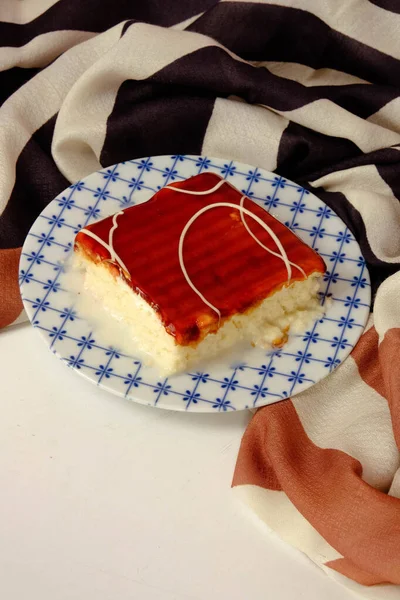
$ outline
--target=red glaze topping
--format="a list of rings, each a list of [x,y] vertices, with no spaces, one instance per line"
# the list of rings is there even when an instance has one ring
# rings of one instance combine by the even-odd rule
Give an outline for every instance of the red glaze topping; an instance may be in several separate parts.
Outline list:
[[[206,195],[192,195],[163,188],[147,202],[128,208],[117,219],[118,225],[113,234],[113,246],[116,253],[127,267],[130,278],[125,277],[129,286],[146,300],[158,313],[167,331],[182,345],[199,341],[206,333],[217,330],[220,324],[218,314],[204,302],[189,285],[183,274],[178,253],[179,240],[183,229],[194,214],[204,207],[217,202],[228,202],[239,205],[243,194],[225,182],[218,190]],[[184,238],[183,251],[184,264],[191,281],[206,299],[221,312],[221,319],[249,310],[288,282],[288,273],[284,262],[263,249],[246,230],[238,210],[228,207],[217,207],[206,211],[193,222]],[[321,257],[287,228],[257,204],[246,197],[244,207],[262,219],[278,237],[286,252],[288,259],[303,269],[307,276],[315,272],[325,273],[325,265]],[[76,236],[76,248],[80,249],[96,262],[110,259],[110,252],[98,242],[81,231]],[[190,191],[203,191],[211,189],[222,179],[213,173],[205,173],[171,185]],[[265,230],[249,216],[245,215],[247,225],[260,242],[279,255],[276,244]],[[86,228],[107,243],[113,220],[111,216],[90,225]],[[304,279],[303,274],[292,265],[291,282]],[[114,266],[114,271],[117,275],[120,270]]]

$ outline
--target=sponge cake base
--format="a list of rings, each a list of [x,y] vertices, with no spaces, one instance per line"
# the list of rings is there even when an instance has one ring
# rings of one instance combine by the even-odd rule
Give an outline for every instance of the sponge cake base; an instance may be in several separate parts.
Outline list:
[[[312,274],[306,279],[282,288],[264,300],[257,306],[242,314],[235,314],[225,320],[216,333],[210,333],[196,344],[184,345],[177,344],[175,338],[167,332],[156,311],[142,298],[129,287],[121,277],[116,277],[105,264],[88,260],[83,252],[76,252],[76,261],[79,268],[84,270],[84,287],[111,315],[124,325],[132,341],[131,350],[133,355],[138,352],[147,354],[163,375],[171,375],[191,368],[202,361],[212,359],[242,342],[267,349],[281,346],[286,342],[289,330],[293,332],[303,332],[313,320],[322,317],[323,309],[318,298],[321,276],[320,272]]]

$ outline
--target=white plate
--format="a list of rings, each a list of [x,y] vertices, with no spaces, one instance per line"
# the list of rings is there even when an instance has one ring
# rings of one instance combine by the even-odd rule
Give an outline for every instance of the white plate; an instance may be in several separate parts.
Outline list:
[[[233,161],[212,158],[188,156],[159,156],[124,162],[102,170],[69,187],[48,205],[32,226],[23,247],[20,266],[20,285],[25,309],[32,323],[51,350],[77,372],[109,391],[141,403],[170,409],[208,412],[238,410],[269,404],[301,392],[326,376],[346,358],[358,340],[366,324],[370,307],[370,279],[358,243],[339,217],[320,200],[303,188],[270,172]],[[148,200],[158,189],[173,181],[184,179],[204,171],[217,172],[287,225],[302,239],[320,253],[327,265],[324,294],[332,294],[332,301],[323,319],[315,323],[303,336],[292,336],[281,352],[268,353],[260,349],[248,349],[233,365],[230,357],[210,363],[200,372],[191,372],[161,380],[155,369],[142,365],[138,358],[125,355],[117,348],[109,347],[107,340],[81,316],[74,305],[62,265],[72,251],[75,234],[81,227],[130,205]]]

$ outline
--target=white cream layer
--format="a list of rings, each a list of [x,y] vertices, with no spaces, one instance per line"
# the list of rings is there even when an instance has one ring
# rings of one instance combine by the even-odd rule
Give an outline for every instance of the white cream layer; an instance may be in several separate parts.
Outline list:
[[[115,331],[123,331],[123,336],[119,334],[108,343],[119,346],[124,338],[123,350],[134,356],[151,356],[150,362],[162,373],[168,375],[188,369],[195,365],[202,368],[218,356],[225,356],[227,351],[241,346],[241,353],[251,350],[250,344],[268,349],[274,344],[285,341],[288,327],[293,332],[303,332],[315,318],[319,318],[323,313],[317,294],[319,287],[320,276],[316,273],[303,281],[298,281],[282,289],[263,301],[260,305],[247,313],[234,315],[223,323],[216,333],[210,333],[195,346],[183,346],[176,344],[175,340],[165,329],[157,313],[120,277],[115,277],[104,263],[96,264],[86,259],[83,253],[77,252],[77,259],[84,272],[84,282],[85,292],[90,298],[94,297],[105,310],[95,314],[97,321],[96,332],[99,326],[99,318],[104,321],[104,330],[112,331],[112,315],[119,324]],[[87,301],[88,314],[80,313],[89,320],[93,320],[93,301]]]

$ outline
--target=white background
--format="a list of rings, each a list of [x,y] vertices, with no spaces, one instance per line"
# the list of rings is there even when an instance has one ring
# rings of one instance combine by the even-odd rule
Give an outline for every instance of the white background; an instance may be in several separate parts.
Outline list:
[[[267,600],[271,599],[346,600],[354,596],[332,581],[302,555],[270,535],[234,498],[230,486],[241,437],[249,418],[248,412],[202,415],[165,411],[133,404],[104,392],[75,374],[52,355],[29,324],[0,331],[0,596],[5,600],[215,600]]]

